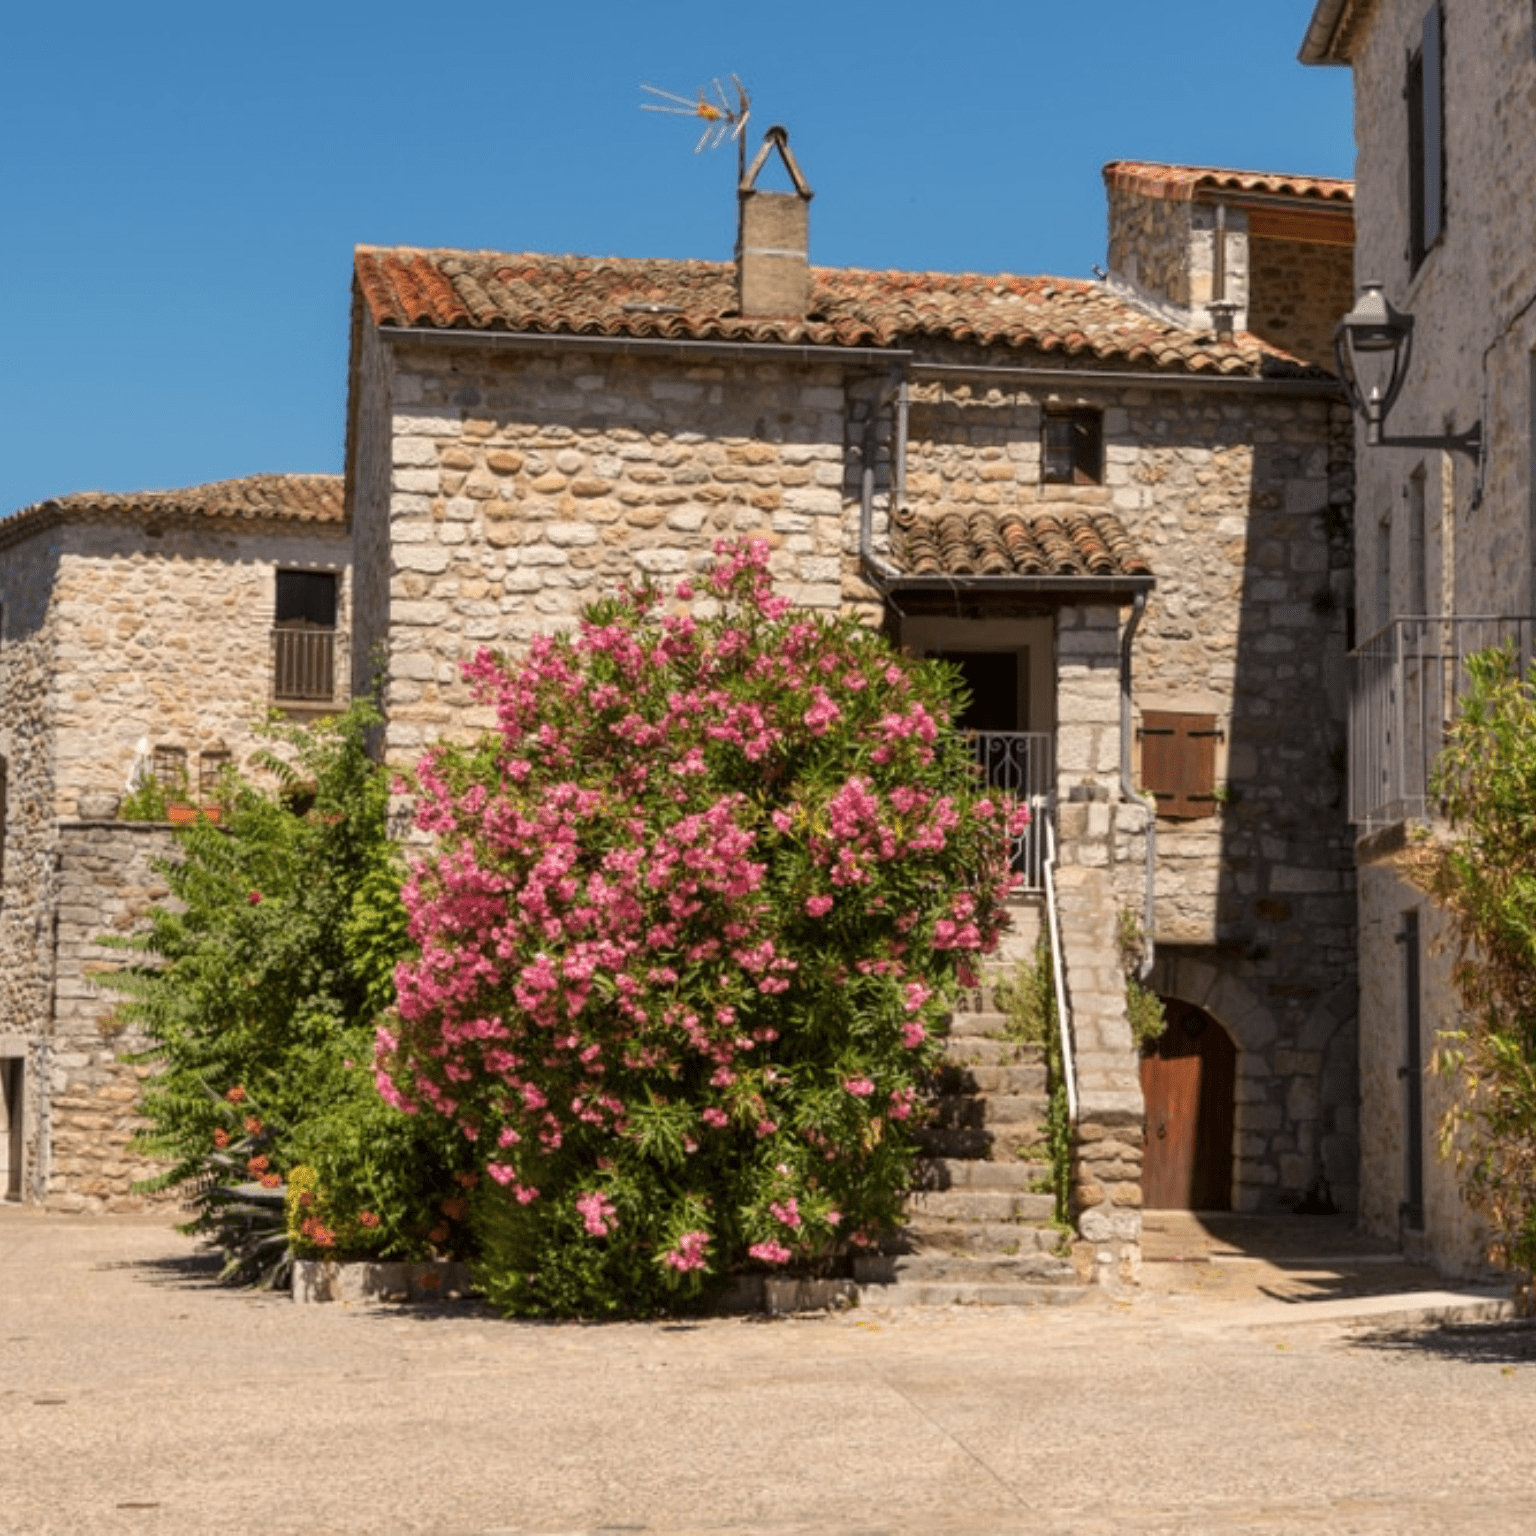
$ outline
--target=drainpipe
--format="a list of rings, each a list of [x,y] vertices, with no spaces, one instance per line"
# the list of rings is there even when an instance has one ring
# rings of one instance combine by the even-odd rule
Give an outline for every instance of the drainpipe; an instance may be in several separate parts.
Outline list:
[[[1146,801],[1136,792],[1131,770],[1132,670],[1132,643],[1146,608],[1147,594],[1144,589],[1134,595],[1131,615],[1122,638],[1120,675],[1121,693],[1120,707],[1121,725],[1120,783],[1123,799],[1145,805]],[[1150,807],[1145,830],[1145,887],[1143,921],[1143,953],[1136,980],[1144,982],[1151,973],[1154,957],[1153,927],[1155,915],[1155,861],[1156,855],[1155,810]]]

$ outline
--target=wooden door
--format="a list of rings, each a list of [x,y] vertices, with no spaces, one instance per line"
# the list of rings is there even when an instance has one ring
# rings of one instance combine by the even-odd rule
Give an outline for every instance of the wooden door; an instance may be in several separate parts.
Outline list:
[[[1163,1036],[1146,1049],[1140,1067],[1147,1119],[1143,1172],[1143,1203],[1149,1209],[1230,1210],[1231,1201],[1232,1148],[1234,1124],[1235,1048],[1224,1030],[1203,1010],[1176,1000],[1165,1001],[1168,1024]]]

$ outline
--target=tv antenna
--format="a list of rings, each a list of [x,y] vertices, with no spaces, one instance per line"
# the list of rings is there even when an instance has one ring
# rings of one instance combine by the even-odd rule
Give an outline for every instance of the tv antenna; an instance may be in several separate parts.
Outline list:
[[[750,113],[750,98],[738,76],[732,74],[730,78],[735,99],[733,104],[720,78],[715,78],[708,88],[700,88],[694,100],[647,84],[642,84],[641,89],[660,99],[656,102],[641,102],[641,109],[697,118],[704,123],[703,130],[695,146],[695,154],[718,147],[728,139],[736,141],[738,148],[739,171],[744,169],[744,132]]]

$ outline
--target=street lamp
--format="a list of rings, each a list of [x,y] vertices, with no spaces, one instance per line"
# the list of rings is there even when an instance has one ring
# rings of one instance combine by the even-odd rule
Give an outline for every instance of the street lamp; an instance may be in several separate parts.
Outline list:
[[[1335,331],[1335,351],[1339,374],[1353,410],[1366,421],[1366,446],[1406,447],[1462,452],[1473,458],[1481,469],[1483,446],[1482,423],[1478,421],[1461,433],[1443,436],[1386,436],[1384,430],[1385,420],[1402,389],[1412,354],[1413,315],[1396,310],[1385,297],[1381,282],[1366,282],[1352,310],[1342,318]]]

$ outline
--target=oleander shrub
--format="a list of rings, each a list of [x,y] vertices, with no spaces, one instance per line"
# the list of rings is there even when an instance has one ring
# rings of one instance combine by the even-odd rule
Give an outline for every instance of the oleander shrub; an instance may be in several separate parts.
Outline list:
[[[144,1188],[178,1190],[195,1211],[190,1226],[226,1252],[230,1277],[266,1283],[280,1280],[283,1221],[279,1190],[295,1165],[308,1165],[324,1189],[328,1228],[345,1241],[313,1245],[341,1257],[418,1257],[463,1246],[464,1223],[443,1219],[442,1201],[462,1200],[471,1160],[460,1136],[391,1108],[376,1092],[372,1070],[376,1021],[393,999],[393,969],[409,945],[399,889],[404,867],[388,829],[389,781],[365,752],[365,733],[378,716],[362,702],[343,715],[305,727],[275,725],[259,762],[263,783],[227,773],[221,786],[222,822],[198,822],[178,832],[179,856],[162,866],[173,900],[154,909],[145,931],[121,942],[140,962],[103,980],[123,993],[119,1022],[135,1025],[148,1044],[131,1059],[150,1065],[136,1150],[166,1165]]]
[[[699,1301],[743,1268],[832,1268],[895,1221],[912,1172],[918,1081],[935,1060],[951,994],[997,940],[1012,842],[1026,815],[978,782],[968,742],[951,725],[960,686],[953,669],[908,660],[858,621],[797,614],[770,590],[765,546],[722,546],[703,591],[643,585],[590,608],[574,632],[536,640],[519,662],[481,652],[465,671],[498,726],[474,747],[439,746],[422,757],[411,784],[417,826],[433,843],[413,864],[403,890],[414,954],[397,969],[398,1012],[379,1034],[378,1080],[385,1099],[418,1120],[447,1126],[474,1150],[483,1178],[472,1200],[480,1287],[508,1313],[636,1314]]]

